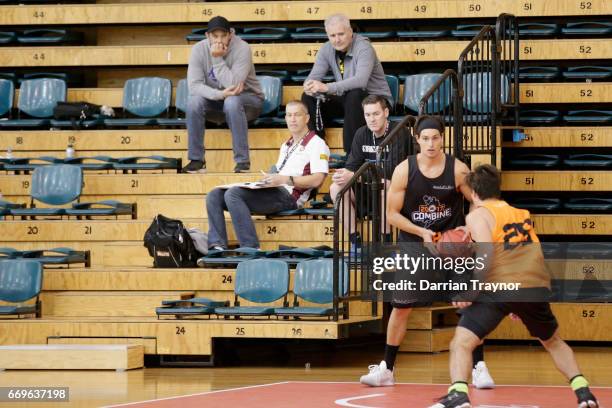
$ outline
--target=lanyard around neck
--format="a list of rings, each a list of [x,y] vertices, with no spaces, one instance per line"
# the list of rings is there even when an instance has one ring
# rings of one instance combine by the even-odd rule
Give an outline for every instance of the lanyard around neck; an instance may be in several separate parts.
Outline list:
[[[294,142],[292,146],[288,149],[287,153],[280,166],[277,170],[279,172],[283,169],[287,162],[289,158],[294,152],[301,144],[303,140],[310,132],[309,130],[308,132],[297,141]]]

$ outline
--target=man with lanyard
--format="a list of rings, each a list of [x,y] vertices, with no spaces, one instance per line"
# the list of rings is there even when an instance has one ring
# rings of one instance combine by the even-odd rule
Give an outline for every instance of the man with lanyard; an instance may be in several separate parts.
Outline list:
[[[398,124],[388,121],[389,111],[385,97],[377,95],[369,95],[362,102],[366,125],[358,129],[353,140],[352,148],[346,163],[345,168],[336,170],[332,177],[333,182],[330,188],[331,199],[335,204],[339,192],[349,181],[357,170],[367,161],[375,162],[379,146]],[[409,131],[404,128],[399,130],[400,135],[389,148],[388,161],[385,165],[384,181],[386,187],[383,192],[387,190],[393,170],[398,163],[406,158],[409,153],[412,142]],[[348,226],[349,234],[352,247],[357,248],[361,247],[361,238],[355,228],[356,209],[355,192],[351,191],[345,193],[343,209],[340,213],[349,215]],[[359,192],[359,196],[367,195],[367,192]],[[390,229],[387,223],[385,232],[389,233]],[[362,207],[365,203],[358,203],[357,208]],[[357,216],[366,215],[359,212]]]
[[[321,46],[312,69],[303,86],[304,92],[302,96],[302,100],[308,108],[310,116],[309,126],[310,130],[316,130],[319,135],[324,136],[323,124],[329,120],[338,117],[344,118],[343,133],[343,148],[349,154],[352,144],[352,140],[358,128],[364,125],[364,120],[361,102],[368,94],[381,95],[392,105],[392,99],[391,92],[385,77],[382,66],[370,41],[366,38],[358,34],[354,34],[351,28],[349,19],[345,15],[335,14],[325,19],[325,28],[329,41]],[[334,82],[323,83],[322,79],[330,69],[334,75]]]
[[[262,189],[250,189],[236,186],[226,189],[218,187],[209,192],[206,198],[209,228],[208,243],[210,249],[227,249],[228,243],[224,214],[224,210],[229,211],[238,240],[241,247],[259,248],[259,242],[251,214],[267,215],[300,207],[306,202],[312,189],[317,188],[323,183],[328,172],[329,149],[323,140],[307,127],[309,117],[306,106],[301,101],[292,101],[286,104],[286,122],[291,135],[288,141],[281,146],[275,172],[264,174]]]
[[[475,256],[486,257],[485,268],[480,273],[480,282],[521,284],[518,290],[494,292],[490,291],[481,291],[473,302],[456,302],[455,305],[463,309],[450,349],[450,374],[452,383],[447,395],[429,408],[467,408],[471,406],[466,382],[469,372],[471,352],[489,333],[493,331],[505,316],[511,313],[520,318],[530,334],[538,339],[551,356],[557,368],[568,380],[577,397],[579,408],[598,408],[598,402],[589,389],[589,383],[581,373],[572,350],[559,336],[557,321],[547,301],[550,297],[550,276],[546,271],[543,254],[528,211],[512,207],[500,199],[501,175],[493,165],[481,165],[467,176],[466,181],[472,191],[473,209],[466,218],[466,224],[473,240],[482,244],[477,247]]]
[[[469,172],[468,167],[462,162],[444,152],[444,124],[437,117],[422,115],[416,120],[415,129],[416,141],[420,149],[420,153],[410,156],[395,168],[387,197],[387,218],[389,223],[399,229],[398,243],[414,243],[405,246],[416,247],[415,243],[432,243],[436,233],[456,228],[464,225],[464,198],[471,200],[471,191],[465,181],[465,177]],[[390,386],[395,384],[393,369],[397,353],[406,333],[408,317],[413,307],[430,305],[416,295],[407,291],[396,291],[393,295],[392,305],[393,309],[388,322],[384,360],[378,365],[370,366],[370,372],[360,378],[360,382],[370,386]],[[493,388],[494,383],[484,362],[482,345],[474,351],[472,378],[474,385],[478,388]],[[413,275],[417,278],[428,279],[430,271],[420,270]]]

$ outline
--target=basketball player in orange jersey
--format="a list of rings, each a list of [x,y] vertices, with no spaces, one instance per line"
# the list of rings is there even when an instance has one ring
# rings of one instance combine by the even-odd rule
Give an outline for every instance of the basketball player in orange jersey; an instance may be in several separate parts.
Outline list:
[[[500,199],[501,175],[493,165],[480,165],[465,178],[472,191],[473,209],[466,218],[466,224],[474,241],[482,244],[477,249],[477,256],[489,255],[486,269],[482,274],[481,281],[488,283],[520,283],[520,289],[506,292],[480,291],[474,303],[464,302],[455,304],[463,308],[460,320],[451,344],[450,357],[450,374],[452,383],[446,396],[430,408],[470,408],[467,382],[472,357],[471,353],[489,333],[493,331],[506,315],[511,313],[519,317],[532,336],[537,337],[551,356],[558,370],[566,376],[577,397],[579,408],[598,408],[598,403],[588,387],[589,383],[580,372],[572,350],[559,336],[557,321],[546,301],[550,295],[550,277],[545,268],[543,254],[528,211],[512,207]]]
[[[387,216],[388,222],[399,229],[398,243],[431,243],[437,233],[465,225],[464,212],[464,198],[471,201],[471,191],[465,183],[465,177],[469,171],[467,165],[444,152],[444,125],[439,118],[423,114],[417,120],[413,130],[421,152],[409,157],[395,168],[387,197]],[[384,358],[379,365],[369,366],[369,373],[362,376],[359,382],[371,386],[392,386],[395,382],[393,369],[399,347],[405,337],[408,317],[413,307],[430,305],[423,298],[408,291],[397,291],[393,296],[392,304],[393,308],[388,324]],[[472,379],[476,388],[494,388],[494,383],[484,362],[483,350],[480,346],[474,353]],[[416,271],[426,279],[429,271]],[[405,247],[417,247],[409,244]]]

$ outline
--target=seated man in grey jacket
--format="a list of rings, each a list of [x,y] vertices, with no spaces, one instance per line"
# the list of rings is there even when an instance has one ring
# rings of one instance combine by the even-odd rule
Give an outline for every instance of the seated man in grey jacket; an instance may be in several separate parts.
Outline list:
[[[248,137],[248,121],[257,118],[261,110],[264,98],[260,85],[256,77],[250,48],[248,44],[237,36],[225,17],[215,16],[208,22],[206,38],[193,46],[188,67],[188,76],[189,97],[186,115],[188,135],[188,156],[190,163],[182,169],[185,173],[203,173],[206,169],[204,154],[205,120],[221,123],[225,121],[229,126],[232,136],[234,160],[236,164],[234,172],[248,171],[250,167]]]
[[[308,106],[310,117],[309,128],[316,131],[320,136],[324,137],[323,124],[331,118],[338,117],[344,117],[343,138],[344,150],[349,153],[352,145],[352,141],[357,129],[366,124],[361,103],[366,96],[370,94],[384,96],[391,106],[392,102],[391,92],[386,80],[382,66],[370,41],[366,38],[358,34],[354,34],[350,25],[350,21],[345,15],[335,14],[328,17],[325,21],[325,28],[329,41],[324,44],[319,51],[312,69],[303,86],[304,90],[302,101]],[[334,82],[326,83],[320,82],[330,69],[333,73]]]

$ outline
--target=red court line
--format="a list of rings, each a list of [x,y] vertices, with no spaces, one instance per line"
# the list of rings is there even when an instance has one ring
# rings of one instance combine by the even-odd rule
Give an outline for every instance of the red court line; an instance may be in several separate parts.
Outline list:
[[[413,384],[398,384],[393,387],[370,388],[357,383],[311,382],[285,382],[210,392],[166,399],[125,404],[119,406],[132,408],[209,407],[237,408],[241,407],[258,408],[336,408],[340,407],[373,408],[424,408],[433,404],[435,399],[446,393],[447,385]],[[575,396],[569,387],[525,386],[499,386],[493,390],[469,390],[473,408],[576,408]],[[599,400],[601,408],[612,408],[612,388],[592,388]]]

